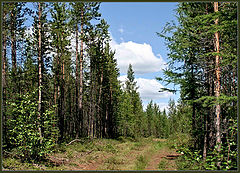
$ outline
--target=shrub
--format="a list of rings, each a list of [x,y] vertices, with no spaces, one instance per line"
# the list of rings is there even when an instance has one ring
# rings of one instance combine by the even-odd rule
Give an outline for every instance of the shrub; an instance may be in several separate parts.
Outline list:
[[[39,160],[45,158],[46,154],[51,152],[57,140],[58,136],[58,130],[55,125],[56,124],[54,112],[53,108],[45,110],[45,112],[41,115],[41,119],[37,119],[38,113],[38,105],[36,99],[34,99],[34,95],[36,95],[36,90],[35,92],[24,94],[26,95],[18,95],[16,100],[13,102],[7,102],[10,109],[9,113],[12,118],[7,121],[8,129],[8,140],[10,147],[16,149],[16,155],[22,159],[20,160],[29,160],[27,161],[35,160]],[[39,126],[42,130],[44,138],[40,139],[39,130],[38,131]]]

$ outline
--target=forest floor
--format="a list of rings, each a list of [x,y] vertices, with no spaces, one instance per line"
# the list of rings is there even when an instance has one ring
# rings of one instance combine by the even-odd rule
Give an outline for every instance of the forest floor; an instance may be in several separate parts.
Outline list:
[[[48,161],[46,162],[36,164],[22,163],[19,160],[11,158],[3,158],[3,166],[5,170],[177,170],[176,161],[179,155],[175,150],[170,148],[166,139],[148,138],[143,138],[136,141],[134,140],[122,138],[121,140],[105,139],[83,140],[79,140],[71,143],[70,145],[66,144],[58,147],[56,151],[48,156]]]

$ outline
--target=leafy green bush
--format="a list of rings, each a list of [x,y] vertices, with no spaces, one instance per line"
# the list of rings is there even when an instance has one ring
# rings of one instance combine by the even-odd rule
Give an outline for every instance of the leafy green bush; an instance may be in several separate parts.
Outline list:
[[[211,170],[218,169],[216,165],[217,161],[221,163],[220,168],[222,170],[237,170],[237,142],[236,144],[237,138],[237,120],[230,120],[232,119],[228,120],[233,123],[229,126],[228,133],[229,133],[226,144],[222,144],[220,153],[216,151],[217,147],[217,144],[215,147],[213,151],[209,153],[203,166],[204,169]]]
[[[208,170],[236,170],[237,168],[237,143],[236,145],[237,137],[237,121],[235,120],[229,120],[233,123],[229,126],[227,142],[222,144],[221,146],[221,150],[219,153],[217,150],[217,144],[215,147],[212,151],[208,151],[207,156],[205,160],[203,160],[201,151],[189,149],[191,148],[189,144],[183,143],[181,144],[183,145],[176,145],[177,151],[184,155],[179,158],[178,163],[178,168],[181,170],[187,170],[185,169],[192,170],[201,170],[199,169]],[[219,161],[220,163],[220,167],[216,166]]]
[[[192,150],[188,147],[190,146],[183,145],[183,146],[177,146],[178,152],[182,154],[178,160],[177,163],[179,171],[180,170],[200,170],[201,168],[202,158],[202,154],[201,156],[200,151],[196,150]]]
[[[36,99],[33,98],[36,94],[36,90],[35,92],[24,94],[26,95],[18,95],[18,98],[13,102],[8,102],[8,106],[11,108],[9,112],[12,118],[7,121],[8,129],[8,138],[9,138],[8,142],[11,147],[16,149],[16,155],[23,160],[29,160],[27,161],[35,160],[39,160],[45,158],[46,154],[51,152],[57,140],[58,136],[58,130],[56,127],[56,123],[55,116],[53,108],[45,110],[45,112],[41,115],[41,119],[37,119],[38,113],[38,105]],[[38,128],[40,127],[42,130],[42,140],[40,137]]]

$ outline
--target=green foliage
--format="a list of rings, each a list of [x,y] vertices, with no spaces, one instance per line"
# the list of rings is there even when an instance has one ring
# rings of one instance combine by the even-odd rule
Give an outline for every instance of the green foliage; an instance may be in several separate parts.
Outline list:
[[[192,139],[190,135],[191,134],[185,133],[173,133],[175,134],[171,134],[167,140],[167,144],[170,148],[174,148],[177,149],[182,146],[186,146],[190,147],[192,144]]]
[[[180,157],[177,164],[178,165],[178,169],[183,170],[200,170],[201,168],[202,158],[202,154],[201,156],[200,151],[196,150],[190,150],[188,146],[181,146],[178,151],[184,156],[180,156]]]
[[[39,167],[37,167],[36,163],[35,165],[32,163],[22,163],[20,159],[12,158],[7,158],[3,160],[3,168],[7,170],[24,170],[22,171],[31,170],[41,170],[41,168]]]
[[[167,23],[164,29],[158,36],[164,38],[169,51],[168,58],[169,56],[168,67],[164,71],[164,78],[156,78],[168,84],[172,83],[180,87],[180,100],[178,106],[174,106],[174,102],[170,101],[169,106],[169,114],[170,133],[182,133],[191,134],[191,139],[188,144],[174,144],[185,155],[181,158],[187,163],[181,167],[185,169],[235,169],[234,163],[234,159],[230,159],[230,155],[235,153],[234,147],[229,145],[236,143],[236,138],[231,137],[232,143],[230,140],[229,128],[234,126],[227,121],[231,118],[236,120],[237,111],[237,86],[236,69],[237,54],[236,50],[237,44],[236,39],[237,29],[235,24],[237,20],[237,8],[236,3],[228,3],[224,2],[214,3],[213,2],[201,3],[183,2],[178,5],[177,11],[178,26],[174,23]],[[221,138],[221,151],[216,152],[216,135],[219,131]],[[217,76],[217,57],[220,57],[220,76],[220,80]],[[216,51],[216,33],[218,33],[220,38],[219,48],[219,52]],[[220,130],[216,125],[216,113],[220,113]],[[219,80],[221,84],[220,91],[217,91],[217,83]],[[203,151],[207,151],[207,157],[202,159]],[[198,164],[204,160],[206,159],[205,164]],[[216,105],[220,105],[220,110],[217,109]],[[168,91],[174,91],[174,89],[168,89]],[[218,9],[216,13],[216,4]],[[216,167],[220,163],[221,166]],[[217,92],[221,95],[218,96]]]
[[[119,136],[119,142],[134,142],[132,149],[140,150],[145,143],[138,139],[144,137],[168,138],[168,145],[172,148],[176,148],[184,155],[179,158],[184,161],[179,169],[205,169],[209,170],[220,169],[228,170],[236,168],[237,149],[236,145],[237,90],[237,3],[220,2],[218,13],[214,11],[213,3],[195,3],[187,2],[179,3],[177,10],[178,25],[169,22],[159,36],[165,39],[169,50],[169,56],[168,68],[164,70],[164,78],[156,78],[169,84],[179,85],[181,97],[177,105],[173,100],[169,100],[168,111],[160,111],[159,106],[151,101],[144,112],[134,73],[133,66],[129,64],[125,86],[121,89],[118,79],[119,73],[115,56],[115,52],[111,50],[110,43],[109,26],[105,20],[100,18],[99,8],[100,2],[77,2],[75,3],[41,3],[41,17],[39,21],[38,9],[33,9],[35,13],[27,8],[25,3],[4,3],[3,34],[7,49],[6,58],[6,79],[3,93],[4,99],[3,110],[3,146],[4,150],[13,153],[22,160],[33,161],[42,159],[54,149],[67,153],[67,157],[74,158],[74,150],[81,152],[102,151],[114,154],[118,152],[115,143],[103,144],[99,142],[88,140],[66,147],[66,142],[78,137],[103,138],[114,138]],[[221,151],[217,152],[215,147],[215,107],[218,103],[221,107],[221,124],[222,138]],[[37,58],[39,41],[41,45],[42,81],[42,97],[41,112],[37,108],[37,88],[39,79]],[[215,56],[220,55],[221,79],[221,96],[215,97],[216,77],[215,71],[216,67]],[[75,34],[80,44],[80,52],[79,56],[75,56],[79,51],[70,52],[72,38]],[[27,13],[32,14],[33,20],[31,33],[27,32],[24,24]],[[147,159],[142,155],[137,158],[136,169],[143,169],[146,165]],[[217,31],[220,36],[220,53],[215,52],[214,35]],[[110,166],[109,169],[116,169],[115,165],[121,164],[118,159],[110,158],[108,162]],[[83,59],[83,66],[82,87],[77,86],[81,83],[76,73],[80,71],[80,63]],[[203,147],[205,135],[207,139],[207,156],[202,164]],[[9,159],[6,163],[6,167],[12,167],[14,160]],[[177,89],[162,88],[161,91],[177,92]],[[154,145],[156,150],[162,147],[161,142]],[[61,144],[55,149],[55,144],[59,137]],[[41,24],[41,39],[39,40],[39,23]],[[216,162],[221,162],[220,168],[216,167]],[[164,167],[164,160],[158,167]],[[40,139],[40,130],[44,136]],[[71,60],[76,57],[76,64]],[[78,105],[82,101],[82,109]],[[218,26],[214,23],[218,19]],[[83,100],[79,99],[82,94]],[[47,16],[52,17],[50,21]]]
[[[158,169],[163,170],[165,170],[167,162],[164,158],[159,162],[158,167]]]
[[[137,157],[136,166],[136,168],[134,169],[139,170],[144,170],[144,169],[146,166],[148,162],[146,156],[144,155],[145,156],[141,155]]]
[[[237,100],[237,96],[229,96],[222,94],[217,98],[213,96],[203,96],[200,98],[194,101],[194,102],[199,103],[201,103],[203,107],[212,107],[217,105],[218,104],[222,105],[227,103],[236,102]]]
[[[111,165],[116,165],[124,163],[123,162],[123,160],[115,157],[111,157],[109,158],[104,162],[108,164],[109,164],[108,169],[110,166]],[[111,167],[110,170],[114,170],[115,167]]]
[[[167,138],[169,135],[170,129],[169,124],[170,122],[165,110],[162,113],[159,107],[155,102],[153,105],[153,101],[150,101],[145,112],[145,120],[146,124],[145,135],[146,137],[153,136],[159,138]],[[144,122],[143,120],[142,122]]]
[[[212,151],[209,151],[205,160],[203,160],[202,155],[200,150],[195,150],[192,146],[193,144],[189,141],[191,140],[179,141],[174,141],[177,143],[173,146],[178,150],[178,152],[182,154],[179,159],[178,162],[178,168],[181,170],[216,170],[218,169],[217,164],[220,160],[221,164],[220,169],[223,170],[232,170],[237,169],[237,145],[235,141],[237,129],[237,121],[235,120],[236,121],[232,121],[232,126],[229,127],[229,135],[227,139],[227,143],[223,144],[222,143],[220,154],[217,150],[217,144],[215,147]],[[181,139],[185,139],[187,138],[181,137]],[[168,141],[172,141],[171,137]]]
[[[116,148],[112,145],[111,144],[107,144],[104,148],[104,150],[108,152],[117,153],[117,152]]]
[[[227,142],[226,144],[222,144],[220,153],[216,150],[217,148],[217,144],[214,149],[214,150],[209,153],[206,158],[206,160],[203,166],[204,169],[208,170],[212,170],[217,169],[216,162],[220,161],[221,163],[220,169],[223,170],[232,170],[237,169],[237,143],[234,141],[236,141],[237,133],[237,122],[236,120],[232,120],[231,126],[229,127],[228,132]]]
[[[165,145],[166,144],[160,141],[159,141],[155,143],[157,144],[154,145],[154,149],[158,150],[164,147]]]
[[[136,83],[133,70],[131,65],[130,63],[127,75],[127,79],[125,82],[125,86],[123,86],[123,90],[120,96],[119,110],[120,114],[119,113],[117,121],[118,123],[118,131],[119,135],[128,136],[135,138],[137,138],[144,135],[145,125],[146,119],[145,119],[140,96],[137,90],[138,88],[136,85]]]
[[[16,148],[16,155],[22,159],[20,160],[39,160],[45,157],[48,153],[52,152],[54,146],[55,146],[58,136],[58,130],[56,126],[55,115],[53,110],[49,109],[44,112],[42,118],[38,120],[38,116],[37,107],[38,109],[37,101],[33,98],[36,93],[37,92],[28,93],[24,95],[18,95],[18,99],[14,102],[8,102],[8,106],[12,109],[9,113],[14,117],[8,120],[9,132],[9,146]],[[38,128],[44,129],[43,139],[40,138]]]

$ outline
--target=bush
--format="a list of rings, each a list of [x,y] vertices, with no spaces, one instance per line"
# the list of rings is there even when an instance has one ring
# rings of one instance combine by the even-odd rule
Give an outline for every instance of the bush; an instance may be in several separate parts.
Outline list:
[[[176,139],[177,144],[176,147],[181,154],[184,154],[179,158],[178,163],[178,165],[179,169],[198,170],[202,169],[205,170],[236,170],[237,168],[237,143],[236,145],[237,137],[237,121],[235,120],[231,120],[232,122],[229,127],[228,134],[227,142],[226,143],[222,143],[220,152],[217,151],[217,144],[214,149],[208,151],[207,155],[206,160],[203,160],[201,151],[191,149],[191,145],[184,142],[179,143],[178,139],[177,141]],[[217,163],[220,162],[220,166],[218,169]]]
[[[29,161],[34,160],[40,160],[45,158],[46,154],[51,152],[57,140],[58,136],[58,130],[55,125],[56,125],[55,117],[53,108],[45,111],[41,116],[42,116],[40,120],[37,118],[38,114],[38,105],[36,99],[34,99],[34,95],[36,95],[36,91],[30,94],[28,93],[24,95],[18,95],[16,100],[13,102],[8,102],[10,117],[13,117],[7,121],[8,129],[8,147],[16,149],[16,154],[22,161],[27,160]],[[43,138],[40,140],[39,129],[40,127],[42,129],[42,133]]]

